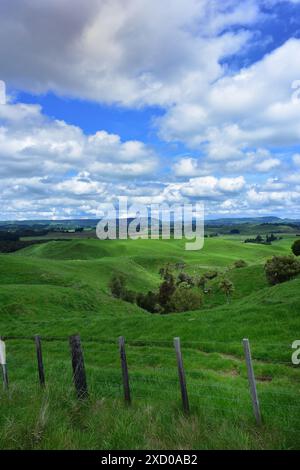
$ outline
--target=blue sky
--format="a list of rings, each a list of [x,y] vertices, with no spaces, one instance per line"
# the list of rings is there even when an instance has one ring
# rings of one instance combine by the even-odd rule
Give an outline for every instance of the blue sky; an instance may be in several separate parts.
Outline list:
[[[300,74],[300,0],[226,0],[222,2],[211,0],[173,0],[172,7],[158,0],[92,0],[88,3],[82,0],[45,0],[42,5],[34,0],[2,0],[0,7],[0,78],[2,85],[0,112],[0,142],[1,176],[0,181],[1,219],[98,217],[102,215],[107,204],[119,196],[128,196],[130,203],[141,204],[204,201],[207,217],[270,215],[300,217]]]

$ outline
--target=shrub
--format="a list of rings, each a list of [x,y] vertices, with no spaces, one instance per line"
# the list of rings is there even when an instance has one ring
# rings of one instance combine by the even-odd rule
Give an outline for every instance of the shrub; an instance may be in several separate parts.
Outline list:
[[[136,296],[135,292],[127,289],[126,286],[126,279],[124,275],[120,274],[115,274],[112,278],[109,285],[110,287],[111,292],[114,297],[119,298],[123,300],[128,302],[133,303],[136,301]]]
[[[125,289],[123,293],[122,298],[123,300],[131,303],[135,303],[136,299],[136,293],[134,291]]]
[[[159,289],[158,298],[158,302],[162,308],[165,313],[166,313],[171,310],[170,309],[170,301],[172,296],[176,289],[174,276],[168,271],[167,270],[164,276],[164,280],[161,284]]]
[[[136,299],[137,305],[146,310],[152,313],[159,313],[161,312],[161,308],[158,302],[158,295],[152,291],[148,291],[146,294],[142,293],[137,294]]]
[[[300,240],[296,240],[296,242],[295,240],[292,246],[292,250],[295,256],[300,256]]]
[[[197,287],[202,289],[203,290],[204,290],[206,286],[207,278],[206,279],[205,275],[203,275],[199,277],[196,280],[196,285]]]
[[[205,279],[211,280],[217,277],[218,276],[218,272],[216,271],[209,271],[207,272],[203,275],[207,278]]]
[[[234,262],[234,267],[237,268],[242,268],[247,266],[247,263],[243,260],[241,259]]]
[[[177,280],[177,285],[178,285],[182,283],[186,283],[191,286],[194,286],[194,279],[189,275],[186,273],[182,272],[178,275]]]
[[[230,297],[234,291],[235,290],[234,287],[233,283],[228,279],[224,278],[219,284],[220,291],[221,290],[222,290],[226,296],[227,300],[228,303],[230,299]]]
[[[126,282],[125,277],[121,274],[115,274],[112,278],[109,285],[112,295],[117,298],[122,298],[125,292],[126,288]]]
[[[293,256],[275,256],[266,262],[265,267],[265,271],[267,279],[269,284],[273,285],[287,281],[291,279],[300,274],[300,262]]]
[[[202,297],[200,293],[191,289],[187,287],[183,284],[180,284],[176,289],[171,298],[170,304],[170,308],[175,312],[181,312],[191,310],[195,310],[200,308],[202,304]]]

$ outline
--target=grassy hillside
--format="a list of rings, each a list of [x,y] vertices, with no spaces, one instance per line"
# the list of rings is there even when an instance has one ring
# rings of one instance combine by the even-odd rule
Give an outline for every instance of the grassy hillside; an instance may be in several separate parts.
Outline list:
[[[265,260],[275,254],[290,253],[291,237],[285,237],[271,246],[246,244],[237,239],[217,237],[206,240],[204,249],[198,252],[186,252],[182,240],[158,240],[118,241],[78,240],[52,242],[33,246],[9,255],[0,255],[0,333],[5,336],[24,337],[29,339],[9,339],[6,344],[11,386],[9,397],[1,392],[0,409],[0,448],[285,448],[300,448],[299,370],[291,365],[291,343],[297,338],[300,325],[300,278],[271,288],[266,284],[263,268]],[[113,273],[122,272],[127,276],[129,287],[137,291],[155,289],[160,281],[158,269],[167,263],[174,265],[180,261],[186,263],[186,271],[197,274],[214,268],[234,281],[235,291],[231,304],[227,304],[223,294],[219,292],[217,279],[211,282],[212,293],[204,298],[203,308],[197,311],[165,315],[149,314],[135,305],[110,297],[108,283]],[[80,331],[83,343],[91,397],[85,404],[79,404],[74,398],[67,336]],[[253,418],[241,343],[242,337],[248,337],[251,343],[264,419],[264,426],[258,431]],[[172,343],[173,336],[181,337],[192,411],[188,418],[181,413],[175,358]],[[133,401],[131,410],[123,407],[117,341],[119,334],[126,337]],[[37,333],[44,337],[43,343],[47,388],[43,393],[38,389],[34,346],[30,337]],[[233,262],[243,258],[248,264],[246,268],[233,269]],[[50,337],[56,341],[46,341]]]

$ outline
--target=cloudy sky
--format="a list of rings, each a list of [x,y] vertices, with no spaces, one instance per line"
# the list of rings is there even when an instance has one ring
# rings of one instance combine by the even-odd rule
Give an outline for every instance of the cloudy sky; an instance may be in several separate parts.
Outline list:
[[[0,90],[0,219],[97,217],[102,215],[105,205],[119,196],[127,196],[132,203],[147,203],[204,201],[207,217],[276,215],[286,217],[300,217],[300,0],[45,0],[0,0]]]

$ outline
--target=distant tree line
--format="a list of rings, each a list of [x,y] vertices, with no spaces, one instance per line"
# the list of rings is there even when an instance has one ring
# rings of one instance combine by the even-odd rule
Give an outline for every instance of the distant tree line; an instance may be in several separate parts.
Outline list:
[[[255,237],[257,238],[249,238],[245,239],[244,243],[255,243],[260,244],[271,245],[273,241],[275,241],[281,239],[281,237],[277,237],[272,233],[269,235],[268,233],[265,238],[261,235],[259,234]]]

